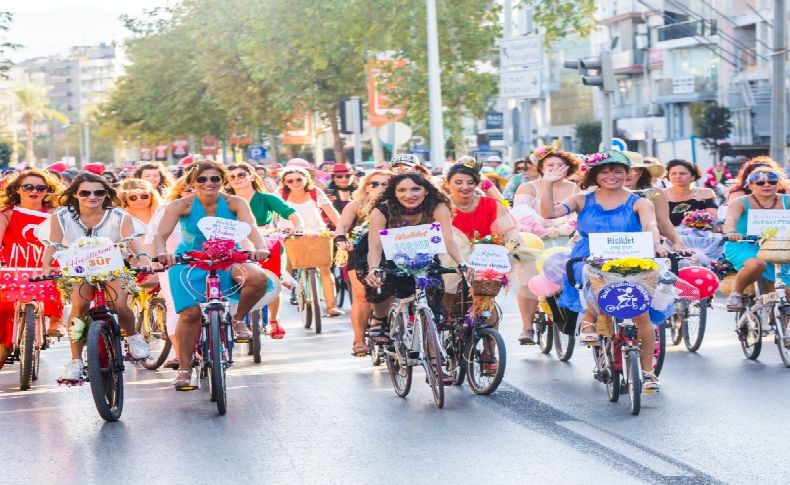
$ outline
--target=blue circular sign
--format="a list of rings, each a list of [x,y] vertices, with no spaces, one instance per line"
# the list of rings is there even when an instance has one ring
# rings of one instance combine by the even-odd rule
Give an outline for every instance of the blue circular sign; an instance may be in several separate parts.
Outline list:
[[[600,292],[597,299],[599,308],[607,314],[620,319],[629,319],[647,312],[651,301],[651,296],[647,288],[642,285],[624,281],[606,285]]]

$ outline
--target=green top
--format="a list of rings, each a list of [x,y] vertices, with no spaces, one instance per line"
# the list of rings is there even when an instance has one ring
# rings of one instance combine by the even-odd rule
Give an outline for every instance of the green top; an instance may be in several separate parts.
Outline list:
[[[292,206],[276,195],[265,193],[256,192],[253,196],[249,203],[253,214],[256,220],[257,226],[263,226],[271,224],[275,213],[286,219],[297,211]]]

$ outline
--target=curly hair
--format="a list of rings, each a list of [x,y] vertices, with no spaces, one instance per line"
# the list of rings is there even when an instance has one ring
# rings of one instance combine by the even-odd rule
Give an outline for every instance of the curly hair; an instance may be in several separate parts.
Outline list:
[[[358,187],[353,194],[353,199],[359,203],[359,207],[358,216],[362,218],[367,217],[374,206],[373,207],[374,200],[368,197],[368,188],[370,185],[373,178],[379,176],[388,176],[391,181],[395,174],[387,169],[375,169],[364,176],[360,182]]]
[[[58,205],[67,207],[70,212],[79,215],[79,201],[75,195],[79,190],[79,186],[83,183],[94,183],[101,184],[108,193],[102,204],[102,208],[106,210],[111,207],[118,207],[122,204],[118,198],[116,190],[112,186],[104,177],[88,172],[84,172],[75,176],[68,187],[56,197]]]
[[[165,195],[165,193],[173,184],[172,176],[161,163],[155,162],[147,162],[136,167],[133,174],[133,178],[142,178],[142,174],[144,170],[157,170],[160,175],[160,181],[156,188],[160,195]]]
[[[60,191],[62,187],[58,179],[46,171],[35,168],[30,168],[11,176],[0,194],[0,210],[4,210],[13,206],[18,206],[21,202],[21,197],[18,192],[25,177],[32,176],[41,178],[44,182],[48,189],[47,193],[43,200],[43,206],[47,208],[52,208],[57,206],[55,194]]]
[[[187,184],[187,178],[190,172],[194,169],[194,165],[189,165],[184,172],[182,176],[178,178],[168,192],[167,196],[165,198],[166,202],[171,202],[178,199],[182,197],[184,192],[193,190],[192,187]]]
[[[669,181],[669,173],[672,168],[679,166],[681,166],[687,169],[694,179],[696,181],[702,178],[702,173],[699,167],[695,164],[686,160],[680,159],[674,159],[667,162],[665,178]]]
[[[123,181],[118,188],[119,198],[121,201],[123,209],[129,206],[127,198],[130,192],[142,191],[148,193],[150,196],[150,207],[152,211],[155,211],[161,203],[161,198],[158,193],[148,181],[141,179],[131,178]]]
[[[580,166],[580,161],[575,155],[561,150],[556,150],[550,152],[545,156],[538,159],[536,166],[536,170],[543,176],[543,167],[546,160],[553,157],[561,159],[568,167],[567,177],[569,177],[578,171]]]
[[[266,192],[266,190],[263,181],[253,166],[245,162],[240,162],[227,166],[228,172],[239,169],[246,171],[245,172],[249,175],[252,187],[255,192]],[[230,184],[230,180],[225,186],[225,191],[230,194],[235,195],[235,191]]]
[[[458,174],[463,174],[472,177],[476,184],[480,184],[481,180],[480,168],[479,164],[475,163],[473,157],[463,156],[454,164],[448,170],[444,180],[445,184],[449,182],[452,177]],[[471,159],[473,163],[468,163],[465,159]]]
[[[779,193],[785,193],[788,189],[785,175],[783,170],[774,160],[769,157],[764,155],[760,155],[747,160],[742,166],[735,178],[735,184],[731,186],[728,192],[728,196],[735,192],[743,192],[748,195],[751,194],[747,181],[749,175],[756,169],[761,167],[765,167],[780,174],[780,184]]]
[[[285,167],[281,173],[280,186],[281,193],[285,195],[284,199],[291,192],[290,188],[285,183],[285,179],[288,174],[297,173],[305,179],[304,191],[309,192],[315,188],[313,179],[307,170],[299,167]]]
[[[422,211],[419,224],[434,222],[433,216],[435,209],[441,204],[445,204],[451,211],[453,206],[451,201],[447,194],[439,189],[423,176],[418,173],[407,172],[398,174],[391,180],[383,194],[373,203],[373,207],[377,207],[381,204],[386,204],[389,214],[388,227],[400,227],[402,223],[402,206],[398,200],[396,194],[396,189],[399,184],[407,179],[422,187],[426,190],[426,196],[421,206]]]

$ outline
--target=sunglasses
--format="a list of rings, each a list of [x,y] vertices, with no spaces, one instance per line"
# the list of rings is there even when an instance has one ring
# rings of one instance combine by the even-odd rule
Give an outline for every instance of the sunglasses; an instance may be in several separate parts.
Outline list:
[[[350,174],[334,174],[333,176],[336,178],[343,179],[347,179],[351,178],[352,175]]]
[[[381,186],[382,187],[387,187],[388,185],[388,183],[386,182],[382,182],[374,181],[370,183],[370,187],[374,189],[375,189]]]
[[[137,201],[138,199],[143,200],[148,200],[151,196],[147,194],[142,194],[140,195],[132,195],[127,197],[127,200],[132,201]]]
[[[230,174],[229,177],[230,180],[243,179],[247,178],[249,174],[245,171],[246,172],[241,172],[237,174]]]
[[[45,185],[44,185],[23,184],[22,186],[21,184],[21,189],[25,192],[34,192],[32,191],[41,192],[48,192],[49,190],[48,186],[46,185]]]
[[[77,192],[78,197],[82,198],[86,198],[92,196],[93,196],[101,198],[105,197],[107,194],[107,190],[103,189],[93,191],[85,190],[81,190]]]
[[[204,184],[209,181],[213,183],[218,183],[222,181],[222,177],[218,176],[214,175],[216,176],[198,176],[195,181],[199,184]]]
[[[303,178],[300,177],[298,178],[284,179],[284,183],[286,184],[290,184],[299,182],[303,181]]]
[[[761,181],[756,181],[752,183],[755,185],[761,187],[767,185],[774,186],[778,185],[779,181],[777,180],[759,180]]]

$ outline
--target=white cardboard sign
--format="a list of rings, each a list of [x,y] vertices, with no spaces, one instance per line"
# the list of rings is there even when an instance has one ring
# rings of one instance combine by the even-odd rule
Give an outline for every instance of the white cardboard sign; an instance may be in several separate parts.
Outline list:
[[[476,270],[492,269],[502,273],[508,273],[511,269],[511,265],[509,255],[509,251],[503,246],[495,244],[474,244],[469,259],[469,266]]]
[[[112,271],[124,268],[124,260],[120,249],[113,243],[109,241],[106,243],[82,247],[74,247],[58,252],[55,256],[61,268],[68,268],[72,275],[81,277],[94,276],[106,271]]]
[[[386,229],[379,232],[385,256],[387,260],[392,260],[395,254],[402,253],[412,257],[419,253],[425,253],[434,255],[447,252],[443,235],[439,223],[427,224],[400,228]]]
[[[594,258],[616,259],[628,257],[643,258],[654,258],[655,254],[652,234],[648,232],[622,232],[620,233],[593,233],[589,234],[590,247],[590,256]]]
[[[232,240],[235,242],[240,242],[247,238],[251,231],[251,226],[247,223],[229,219],[214,217],[203,217],[198,222],[198,227],[207,239],[217,238],[216,239]]]
[[[760,236],[764,229],[777,229],[779,237],[787,237],[787,234],[790,230],[790,211],[784,210],[774,210],[750,209],[747,218],[747,235],[752,236]]]

